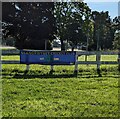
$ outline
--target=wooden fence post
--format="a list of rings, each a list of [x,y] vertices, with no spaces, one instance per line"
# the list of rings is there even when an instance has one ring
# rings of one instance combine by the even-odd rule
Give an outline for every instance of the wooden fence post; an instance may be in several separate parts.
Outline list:
[[[28,63],[26,66],[26,72],[28,72],[30,67]]]
[[[78,55],[76,51],[76,58],[75,65],[74,74],[77,75],[78,71]]]
[[[96,57],[97,65],[97,72],[100,77],[101,75],[100,67],[101,61],[100,62],[101,59],[101,55],[100,51],[97,51]]]
[[[85,62],[87,62],[88,55],[85,55]],[[88,64],[87,65],[88,67]]]
[[[1,62],[2,57],[1,59],[2,54],[2,50],[0,50],[0,78],[2,78],[2,60]],[[1,39],[0,41],[0,46],[1,44]]]
[[[50,74],[52,74],[54,70],[53,67],[54,69],[53,65],[50,65]]]
[[[119,48],[118,55],[118,70],[120,73],[120,50]]]

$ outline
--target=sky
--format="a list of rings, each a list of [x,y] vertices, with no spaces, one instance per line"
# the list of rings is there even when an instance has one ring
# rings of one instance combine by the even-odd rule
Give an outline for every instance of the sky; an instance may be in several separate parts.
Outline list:
[[[113,0],[109,0],[109,3],[108,0],[84,0],[84,3],[85,1],[92,10],[92,11],[96,11],[95,10],[100,12],[103,11],[109,11],[109,14],[112,19],[117,16],[118,16],[118,0],[114,0],[114,3]],[[120,5],[119,6],[120,8]]]

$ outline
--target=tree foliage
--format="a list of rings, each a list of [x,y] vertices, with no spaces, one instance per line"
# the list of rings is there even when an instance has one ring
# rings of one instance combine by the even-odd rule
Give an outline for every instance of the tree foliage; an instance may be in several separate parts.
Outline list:
[[[83,2],[68,2],[70,3],[64,2],[59,2],[55,4],[55,15],[57,23],[57,36],[60,38],[62,46],[61,49],[64,50],[64,45],[63,41],[65,41],[69,42],[72,46],[73,48],[79,44],[77,43],[86,42],[86,36],[87,38],[86,33],[88,32],[86,26],[90,28],[89,26],[91,11],[87,5]]]
[[[93,41],[93,45],[91,47],[95,50],[99,50],[99,49],[103,50],[108,49],[113,49],[113,47],[114,35],[117,27],[116,25],[116,29],[114,23],[110,17],[108,11],[104,12],[103,11],[101,12],[93,11],[92,14],[92,18],[94,22],[94,26]]]
[[[119,49],[120,51],[120,17],[119,19],[120,15],[119,17],[115,17],[113,20],[113,22],[112,26],[114,30],[115,34],[114,32],[114,35],[113,48],[115,49]]]
[[[2,22],[3,41],[6,41],[7,36],[8,37],[14,37],[15,41],[15,46],[20,49],[26,48],[29,49],[38,49],[42,50],[45,49],[45,43],[47,40],[47,49],[51,49],[51,45],[53,40],[59,38],[61,42],[61,50],[65,50],[65,45],[64,41],[71,45],[72,49],[72,50],[79,45],[83,45],[87,46],[86,50],[97,50],[114,49],[119,48],[119,38],[120,22],[118,17],[116,17],[112,20],[109,15],[109,11],[101,12],[95,11],[91,12],[91,10],[87,4],[83,2],[53,2],[55,3],[49,2],[24,2],[26,3],[18,2],[8,2],[3,2],[2,7]]]
[[[25,48],[34,49],[45,49],[45,40],[48,40],[48,47],[50,50],[50,43],[52,40],[54,36],[55,30],[55,21],[53,13],[54,5],[53,3],[41,2],[42,3],[28,2],[23,3],[21,2],[18,3],[6,2],[2,4],[2,10],[3,14],[2,19],[6,24],[3,28],[4,37],[11,36],[15,37],[16,41],[15,46],[16,44],[16,47],[21,49]]]

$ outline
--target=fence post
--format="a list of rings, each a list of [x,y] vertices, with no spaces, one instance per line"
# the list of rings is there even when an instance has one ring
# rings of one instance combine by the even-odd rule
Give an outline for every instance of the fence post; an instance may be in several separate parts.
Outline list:
[[[85,55],[85,62],[87,62],[87,58],[89,58],[87,56],[89,55]],[[88,64],[87,63],[87,65],[88,65]]]
[[[54,69],[53,65],[50,65],[50,74],[52,74],[54,70],[53,67]]]
[[[28,63],[26,66],[26,72],[28,72],[30,67]]]
[[[78,71],[78,55],[76,51],[76,58],[75,65],[74,74],[77,75]]]
[[[100,63],[101,58],[101,54],[100,51],[97,51],[96,57],[97,65],[97,72],[100,77],[101,75],[100,67],[101,61]]]
[[[120,50],[119,48],[118,55],[118,70],[120,73]]]

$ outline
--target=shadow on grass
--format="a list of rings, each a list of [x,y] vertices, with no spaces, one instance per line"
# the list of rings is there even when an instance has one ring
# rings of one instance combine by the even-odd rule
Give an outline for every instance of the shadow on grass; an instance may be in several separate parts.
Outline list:
[[[9,69],[9,71],[5,69],[2,71],[2,76],[5,77],[9,76],[13,78],[20,79],[27,79],[42,78],[70,78],[77,77],[76,73],[75,75],[74,72],[70,72],[68,73],[67,71],[63,71],[55,72],[57,71],[42,73],[44,72],[39,70],[35,71],[31,70],[27,72],[28,71],[25,71],[14,69],[10,71]]]
[[[72,71],[65,70],[63,71],[58,71],[48,72],[44,73],[46,72],[39,70],[33,71],[35,70],[31,70],[27,72],[23,70],[14,69],[12,70],[3,69],[2,71],[2,75],[4,78],[9,76],[9,77],[17,79],[27,79],[42,78],[40,79],[45,78],[98,78],[102,77],[101,78],[105,77],[118,78],[118,77],[117,73],[116,75],[108,74],[110,75],[106,74],[101,74],[103,75],[99,76],[96,71],[96,74],[95,72],[91,74],[91,72],[87,72],[83,71],[84,72],[78,71],[78,74],[76,74]]]
[[[21,79],[19,78],[24,79],[28,79],[41,78],[67,78],[76,77],[76,75],[72,74],[45,74],[35,75],[37,74],[33,75],[27,74],[22,75],[16,74],[12,77],[14,78],[18,78]]]

